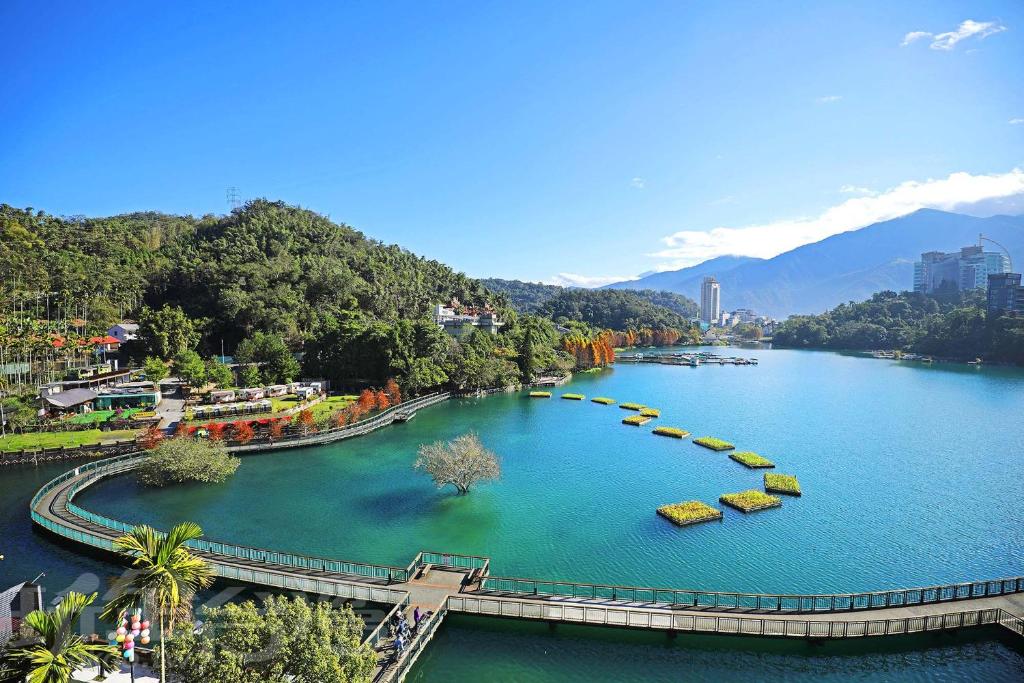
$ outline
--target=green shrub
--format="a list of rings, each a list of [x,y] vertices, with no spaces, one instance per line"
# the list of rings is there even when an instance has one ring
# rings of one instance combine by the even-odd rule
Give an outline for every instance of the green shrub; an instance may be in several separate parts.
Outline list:
[[[641,404],[628,402],[620,404],[620,408],[630,410],[638,411],[642,410],[645,406]]]
[[[691,433],[689,432],[678,428],[662,426],[654,428],[653,433],[656,434],[673,437],[681,439],[689,435]]]
[[[657,514],[680,526],[688,525],[701,522],[721,519],[723,515],[721,511],[700,501],[687,501],[679,503],[666,505],[657,508]]]
[[[694,439],[694,443],[716,451],[721,451],[733,449],[734,445],[724,440],[713,437],[702,437]]]
[[[755,489],[752,489],[741,492],[721,495],[719,501],[724,504],[744,512],[750,512],[763,509],[777,507],[781,506],[781,499],[775,496],[768,495],[761,491]]]
[[[610,398],[604,397],[597,397],[590,400],[593,402],[598,403],[604,405],[611,405],[615,403],[615,400]]]
[[[542,391],[531,391],[528,395],[532,398],[549,398],[552,396],[552,392]]]
[[[728,454],[731,459],[744,465],[749,468],[770,468],[775,467],[774,463],[754,452],[736,452]]]
[[[652,418],[642,416],[638,415],[634,415],[625,418],[621,421],[624,424],[635,426],[641,426],[649,422]]]
[[[640,412],[641,415],[649,417],[656,418],[660,417],[660,410],[652,408],[643,408]]]
[[[783,474],[772,473],[764,475],[764,486],[766,491],[774,493],[779,493],[797,496],[801,496],[801,489],[796,476]]]
[[[239,459],[229,455],[224,447],[218,443],[190,438],[181,437],[172,439],[163,439],[137,470],[137,478],[143,485],[160,487],[169,484],[190,482],[221,483],[234,473],[239,464]]]
[[[584,395],[575,393],[565,393],[561,395],[562,399],[574,400],[578,401],[582,401],[585,397]]]

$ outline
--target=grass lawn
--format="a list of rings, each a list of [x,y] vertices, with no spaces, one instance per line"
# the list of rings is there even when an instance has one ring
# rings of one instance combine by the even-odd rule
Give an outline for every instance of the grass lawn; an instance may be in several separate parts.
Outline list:
[[[88,413],[83,413],[75,415],[68,420],[68,423],[75,424],[90,424],[104,422],[115,415],[115,410],[98,410]]]
[[[15,451],[25,449],[50,448],[65,446],[71,447],[113,441],[134,439],[137,434],[137,430],[120,430],[104,432],[97,430],[84,430],[71,432],[47,432],[10,435],[0,438],[0,451]]]
[[[340,395],[338,396],[329,396],[324,400],[316,405],[311,409],[315,418],[331,413],[344,407],[357,400],[359,396],[349,395]],[[271,397],[273,412],[278,413],[290,409],[295,408],[299,403],[298,399],[293,396],[286,397]],[[248,416],[238,416],[239,420]]]

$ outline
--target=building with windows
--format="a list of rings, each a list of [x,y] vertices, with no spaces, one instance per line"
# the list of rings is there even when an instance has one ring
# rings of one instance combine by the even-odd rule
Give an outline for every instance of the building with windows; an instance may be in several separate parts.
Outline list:
[[[1004,254],[997,252],[985,252],[981,246],[962,247],[959,252],[948,253],[935,251],[923,253],[920,260],[914,264],[914,292],[931,294],[943,289],[951,289],[955,291],[967,291],[987,288],[989,275],[1005,273],[1010,269],[1009,258]]]
[[[718,324],[721,316],[720,285],[713,276],[708,276],[703,279],[701,290],[701,320],[709,324]]]
[[[496,335],[504,324],[498,320],[494,311],[487,307],[479,308],[461,305],[456,298],[448,305],[438,304],[434,307],[433,320],[448,334],[458,339],[468,336],[477,329]]]
[[[1005,272],[989,275],[987,286],[987,312],[989,316],[1008,315],[1017,315],[1024,316],[1024,286],[1021,286],[1022,274]]]

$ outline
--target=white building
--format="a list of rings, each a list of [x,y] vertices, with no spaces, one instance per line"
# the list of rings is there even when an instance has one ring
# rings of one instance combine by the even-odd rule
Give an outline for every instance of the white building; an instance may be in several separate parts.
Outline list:
[[[720,286],[716,279],[712,276],[708,276],[703,279],[701,290],[701,320],[709,324],[717,324],[721,318]]]
[[[138,338],[138,334],[139,324],[125,321],[114,325],[109,328],[107,332],[108,335],[117,339],[119,343],[123,343],[127,341],[131,341]]]
[[[460,307],[457,300],[453,300],[452,304],[448,306],[439,303],[434,307],[433,316],[434,321],[448,334],[458,339],[469,335],[476,329],[481,329],[495,336],[504,324],[498,320],[495,313],[489,310],[480,310]]]

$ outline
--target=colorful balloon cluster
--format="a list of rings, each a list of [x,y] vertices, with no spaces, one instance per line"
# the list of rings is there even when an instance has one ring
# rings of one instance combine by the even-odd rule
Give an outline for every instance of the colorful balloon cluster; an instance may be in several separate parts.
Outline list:
[[[139,610],[123,618],[120,626],[107,634],[109,644],[121,648],[124,659],[130,662],[134,662],[134,649],[137,643],[144,646],[150,644],[150,621],[143,620]]]

